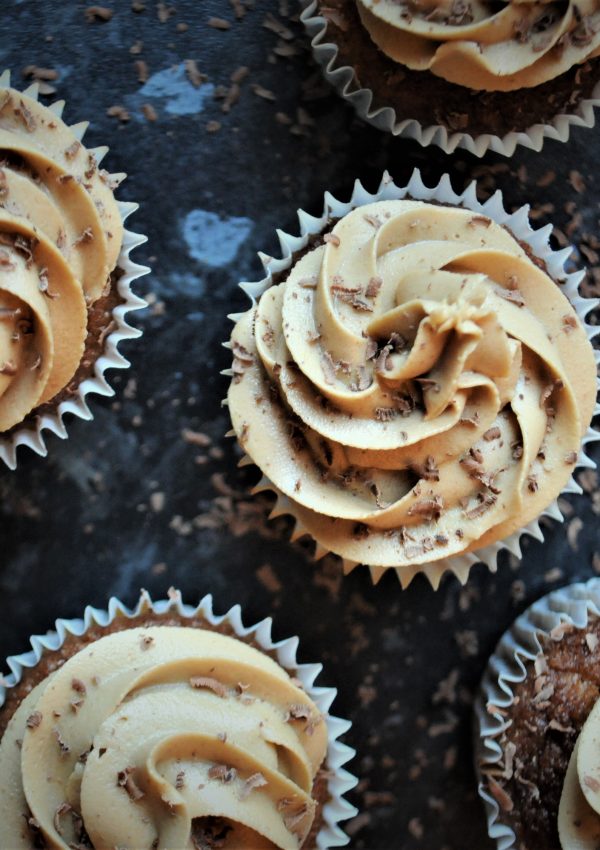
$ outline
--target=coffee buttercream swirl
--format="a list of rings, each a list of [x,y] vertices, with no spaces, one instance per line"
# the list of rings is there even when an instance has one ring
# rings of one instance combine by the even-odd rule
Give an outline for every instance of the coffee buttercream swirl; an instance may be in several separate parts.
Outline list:
[[[52,399],[73,377],[81,360],[87,328],[87,307],[104,293],[121,248],[123,228],[109,175],[98,168],[97,151],[86,150],[75,134],[55,112],[14,89],[0,88],[0,431],[9,430],[37,406]]]
[[[402,566],[430,562],[502,539],[540,514],[568,481],[595,403],[596,370],[592,348],[576,313],[555,282],[529,258],[512,234],[486,217],[461,209],[411,201],[377,202],[354,210],[337,222],[322,244],[307,251],[293,266],[285,281],[266,290],[257,305],[238,321],[233,333],[234,375],[229,392],[230,416],[242,447],[274,485],[292,501],[292,512],[322,546],[353,561],[382,566]]]
[[[12,717],[0,745],[0,846],[12,848],[119,848],[123,850],[191,850],[206,847],[298,850],[312,826],[316,806],[311,795],[313,781],[327,750],[327,727],[315,704],[274,660],[246,643],[224,635],[196,628],[151,626],[113,633],[83,648],[33,690]]]
[[[487,2],[480,0],[408,0],[404,3],[393,0],[356,0],[362,21],[376,45],[392,59],[415,70],[427,70],[451,82],[479,90],[512,90],[540,85],[596,55],[600,47],[600,6],[597,0],[583,0],[579,2],[544,2],[533,0],[514,0],[510,2]]]

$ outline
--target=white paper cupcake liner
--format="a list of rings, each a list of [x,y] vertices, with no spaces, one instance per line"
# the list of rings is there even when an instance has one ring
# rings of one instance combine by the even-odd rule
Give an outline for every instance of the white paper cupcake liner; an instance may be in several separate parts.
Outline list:
[[[550,245],[551,223],[534,231],[529,220],[529,205],[522,206],[512,214],[505,210],[500,189],[483,203],[478,201],[475,180],[459,195],[453,190],[449,175],[443,175],[436,186],[429,188],[423,183],[419,169],[414,169],[408,185],[398,187],[386,171],[376,192],[371,195],[357,179],[350,201],[342,203],[327,191],[324,196],[324,209],[321,216],[315,217],[298,209],[300,235],[296,236],[277,230],[282,256],[277,259],[258,252],[266,275],[260,281],[239,283],[253,303],[273,284],[273,275],[291,267],[294,253],[306,247],[311,235],[323,232],[331,218],[340,218],[355,208],[378,201],[409,198],[459,206],[484,215],[505,226],[519,239],[530,247],[534,255],[545,262],[548,274],[556,281],[561,281],[561,290],[572,304],[584,326],[590,340],[600,332],[600,327],[591,325],[586,320],[587,314],[600,303],[600,299],[583,298],[579,293],[579,286],[585,275],[584,269],[568,273],[565,268],[573,249],[569,247],[554,251]],[[433,588],[437,589],[445,572],[452,572],[464,585],[474,564],[484,562],[492,572],[496,572],[498,555],[504,548],[518,558],[522,557],[520,541],[522,535],[529,535],[540,541],[544,539],[538,520],[543,516],[562,522],[564,518],[555,499],[538,518],[503,540],[481,549],[427,564],[397,567],[368,567],[375,584],[388,569],[394,569],[403,587],[407,587],[417,574],[422,573],[427,577]],[[278,498],[270,516],[291,515],[295,522],[292,541],[309,534],[295,513],[293,502],[280,492],[264,474],[253,492],[272,490]],[[586,444],[600,439],[600,433],[590,427],[584,437],[575,469],[597,467],[585,453]],[[572,476],[561,493],[582,494],[582,489]],[[344,573],[348,573],[358,566],[358,562],[342,558]],[[315,558],[323,557],[329,551],[317,542]],[[240,462],[241,467],[254,462],[247,455]],[[243,313],[228,316],[236,323]],[[600,351],[595,351],[596,364],[600,364]],[[226,369],[223,374],[233,378],[232,369]],[[600,405],[596,404],[595,415],[600,413]],[[232,429],[226,436],[236,437]]]
[[[551,139],[566,142],[569,138],[572,127],[593,127],[595,123],[595,107],[600,106],[600,82],[594,87],[592,98],[582,100],[573,113],[556,115],[549,124],[536,123],[525,131],[511,131],[502,137],[492,134],[471,135],[464,132],[453,132],[438,124],[424,126],[413,119],[398,120],[395,109],[389,106],[374,106],[374,94],[370,89],[357,87],[354,69],[347,65],[338,65],[338,47],[327,40],[327,20],[318,14],[318,0],[300,0],[303,9],[301,19],[311,39],[313,53],[327,80],[336,90],[341,97],[352,105],[360,118],[378,129],[402,138],[413,139],[423,146],[436,145],[449,155],[460,147],[480,158],[489,150],[511,157],[518,145],[539,152],[542,148],[546,139]]]
[[[112,397],[115,393],[104,374],[110,368],[125,369],[130,366],[129,361],[119,352],[118,347],[123,340],[139,338],[143,331],[128,324],[127,314],[147,307],[147,302],[132,291],[132,282],[148,273],[150,269],[133,261],[130,257],[131,250],[147,241],[147,237],[124,229],[123,242],[117,266],[123,273],[117,284],[118,291],[123,301],[113,311],[112,317],[116,327],[105,337],[103,353],[94,365],[94,376],[84,379],[71,397],[60,402],[54,412],[35,416],[33,425],[18,426],[7,436],[0,435],[0,460],[10,469],[14,470],[17,465],[17,447],[26,446],[44,458],[48,452],[45,432],[50,432],[62,439],[68,438],[67,427],[64,420],[66,413],[87,421],[94,419],[86,398],[90,394]],[[123,222],[140,206],[135,203],[117,202]],[[88,125],[87,122],[82,122],[69,128],[81,142]],[[105,146],[90,150],[99,165],[109,149]],[[65,105],[64,101],[59,101],[48,107],[57,117],[61,116]],[[34,83],[24,90],[24,94],[34,99],[38,98],[38,84]],[[0,75],[0,87],[10,87],[10,73],[6,71]],[[111,174],[112,179],[122,182],[126,174]]]
[[[495,706],[502,710],[509,708],[514,701],[513,684],[524,681],[528,667],[542,650],[540,637],[547,636],[559,624],[568,623],[582,630],[586,627],[590,616],[600,616],[600,578],[594,578],[585,583],[579,583],[556,590],[536,602],[522,614],[500,640],[488,663],[475,706],[475,752],[479,794],[484,801],[489,835],[496,843],[498,850],[517,850],[515,832],[503,821],[499,805],[483,784],[483,770],[503,763],[503,752],[499,740],[506,726],[506,719],[498,712],[488,710],[488,706]]]
[[[145,590],[134,609],[129,609],[116,597],[110,599],[106,610],[87,606],[81,619],[56,619],[54,631],[31,637],[31,650],[19,655],[8,657],[6,663],[11,673],[0,681],[0,709],[4,703],[8,690],[19,683],[25,669],[35,667],[47,651],[56,651],[61,647],[69,635],[80,637],[91,627],[107,627],[118,617],[134,618],[150,611],[160,615],[171,613],[186,618],[201,617],[215,627],[226,623],[240,640],[251,638],[264,652],[275,652],[279,664],[300,680],[304,689],[327,719],[328,747],[325,765],[329,772],[328,785],[329,800],[321,809],[324,823],[316,839],[317,850],[346,846],[349,840],[339,823],[355,816],[358,811],[343,796],[357,785],[358,779],[343,768],[355,755],[355,751],[339,740],[351,727],[351,722],[330,715],[329,710],[337,694],[336,689],[314,684],[322,669],[322,664],[301,664],[297,663],[298,636],[274,642],[271,636],[272,620],[269,616],[251,627],[244,626],[240,606],[236,605],[223,615],[213,613],[213,600],[211,595],[205,595],[196,607],[182,602],[180,591],[171,591],[168,599],[153,601]]]

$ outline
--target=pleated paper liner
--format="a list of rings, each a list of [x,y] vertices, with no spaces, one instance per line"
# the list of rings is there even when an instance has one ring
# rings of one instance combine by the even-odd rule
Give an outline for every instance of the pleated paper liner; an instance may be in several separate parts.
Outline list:
[[[38,414],[33,417],[33,425],[27,422],[12,429],[8,435],[0,435],[0,460],[9,468],[14,470],[17,466],[17,450],[19,446],[26,446],[42,457],[47,455],[47,433],[52,433],[62,439],[69,437],[64,415],[69,414],[87,421],[94,419],[87,397],[93,394],[111,398],[115,393],[104,373],[109,369],[127,369],[131,363],[117,350],[122,340],[139,338],[142,334],[141,330],[128,324],[128,314],[147,306],[147,302],[133,292],[132,285],[135,280],[148,273],[150,269],[133,261],[130,256],[132,249],[146,242],[147,237],[125,229],[117,267],[122,273],[117,282],[112,285],[117,287],[122,302],[112,312],[114,327],[104,340],[103,352],[94,365],[94,375],[83,380],[72,396],[59,402],[55,411]],[[117,202],[123,222],[138,209],[139,204],[127,202]],[[81,142],[88,126],[88,122],[83,122],[69,127]],[[91,150],[99,165],[109,149],[104,146]],[[58,101],[47,108],[57,116],[61,116],[65,105],[64,101]],[[34,83],[22,92],[33,100],[38,98],[38,84]],[[0,87],[10,87],[10,72],[6,71],[0,75]],[[110,174],[110,178],[119,183],[125,178],[126,174]]]
[[[574,109],[573,113],[556,115],[549,123],[537,123],[523,131],[511,131],[502,136],[487,133],[474,136],[462,131],[453,132],[439,124],[424,125],[413,119],[399,120],[393,107],[376,104],[374,94],[370,89],[356,86],[354,69],[348,65],[338,65],[338,47],[327,39],[327,19],[318,14],[318,0],[300,0],[303,8],[301,19],[311,40],[313,55],[320,66],[326,79],[344,100],[351,104],[360,118],[378,129],[400,138],[413,139],[424,147],[435,145],[448,154],[462,148],[481,158],[488,150],[511,157],[518,146],[540,152],[547,138],[567,142],[573,127],[595,127],[595,108],[600,105],[600,82],[595,86],[591,98],[583,99]]]
[[[542,650],[541,637],[548,636],[555,627],[563,623],[571,624],[580,629],[585,629],[591,616],[600,616],[600,578],[594,578],[585,583],[579,583],[556,590],[536,602],[519,617],[502,637],[488,663],[475,705],[475,752],[479,794],[484,802],[489,834],[499,850],[517,850],[516,837],[510,826],[502,822],[502,814],[498,803],[486,788],[483,777],[484,770],[502,765],[504,756],[499,740],[506,725],[506,719],[498,712],[488,712],[488,705],[496,706],[503,711],[514,703],[513,685],[523,681],[527,674],[527,665],[531,665]]]
[[[511,214],[504,208],[502,193],[498,190],[484,203],[478,202],[475,180],[460,195],[453,190],[449,175],[444,174],[436,186],[428,188],[423,182],[419,170],[415,169],[407,185],[399,187],[386,172],[377,191],[371,195],[357,180],[349,202],[340,201],[327,191],[324,196],[324,208],[321,216],[314,217],[302,210],[297,211],[300,233],[296,236],[277,230],[282,257],[274,258],[258,252],[266,274],[260,281],[239,283],[253,303],[272,285],[273,275],[291,268],[294,253],[306,247],[312,235],[323,232],[332,218],[341,218],[354,209],[378,201],[411,199],[459,206],[487,216],[499,224],[507,227],[516,238],[527,244],[535,256],[544,261],[549,275],[561,284],[561,290],[573,306],[584,326],[590,340],[600,332],[600,327],[591,325],[586,320],[587,314],[598,305],[599,300],[581,297],[579,287],[585,275],[584,269],[568,273],[565,266],[572,252],[571,247],[555,250],[548,244],[553,225],[534,230],[529,220],[529,206],[525,205]],[[406,588],[417,574],[423,573],[436,590],[445,572],[452,572],[464,585],[473,566],[483,561],[493,573],[496,569],[499,551],[507,550],[517,558],[522,558],[520,538],[528,535],[540,541],[544,539],[538,518],[506,538],[482,549],[424,564],[398,567],[368,566],[372,579],[376,584],[388,569],[394,569],[402,586]],[[304,526],[299,515],[300,509],[263,475],[253,492],[271,491],[278,497],[270,518],[288,514],[295,520],[291,541],[310,534]],[[588,443],[600,439],[600,433],[590,427],[585,435],[575,468],[595,468],[595,463],[584,453]],[[562,522],[563,518],[556,498],[540,515]],[[582,494],[582,490],[572,475],[562,493]],[[358,566],[357,562],[342,558],[344,574],[348,574]],[[316,540],[315,558],[319,559],[330,551]],[[244,455],[239,466],[253,464],[252,459]],[[233,314],[228,317],[235,323],[243,314]],[[600,352],[595,351],[596,364],[600,363]],[[233,371],[228,369],[223,374],[233,377]],[[596,405],[595,414],[600,413],[600,405]],[[228,436],[235,436],[235,431],[229,431]]]
[[[81,637],[90,629],[107,628],[117,619],[139,617],[149,613],[166,616],[175,615],[184,619],[201,619],[216,627],[226,624],[239,639],[253,644],[267,653],[275,653],[278,663],[301,682],[304,689],[326,718],[328,733],[328,748],[325,765],[328,774],[327,783],[328,799],[322,809],[323,824],[316,838],[317,850],[345,846],[349,840],[340,825],[343,821],[355,816],[358,812],[344,797],[359,781],[343,767],[355,756],[355,751],[339,740],[352,727],[350,722],[330,715],[329,710],[337,694],[336,689],[315,684],[322,670],[321,663],[301,664],[297,662],[298,636],[274,642],[271,635],[272,620],[269,616],[252,626],[244,626],[240,606],[236,605],[223,615],[214,614],[212,595],[205,595],[196,607],[183,602],[179,591],[171,591],[168,599],[153,601],[147,592],[143,591],[135,608],[129,609],[116,597],[110,599],[106,610],[87,606],[81,619],[57,619],[53,631],[31,637],[31,650],[20,655],[9,657],[6,662],[11,673],[0,682],[0,709],[5,701],[9,690],[19,684],[27,670],[35,667],[46,654],[60,649],[69,637]]]

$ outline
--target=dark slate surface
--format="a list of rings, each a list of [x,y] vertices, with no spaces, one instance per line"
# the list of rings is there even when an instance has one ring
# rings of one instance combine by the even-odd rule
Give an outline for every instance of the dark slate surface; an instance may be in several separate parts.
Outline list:
[[[287,543],[287,521],[265,522],[267,499],[249,501],[248,488],[258,478],[254,469],[237,469],[225,411],[219,406],[228,382],[218,374],[229,362],[220,344],[231,330],[225,314],[243,308],[246,300],[235,284],[260,273],[256,250],[277,253],[275,227],[296,230],[295,208],[320,211],[324,189],[346,198],[356,177],[374,190],[385,167],[400,182],[418,165],[431,182],[449,169],[456,189],[478,174],[483,180],[482,197],[498,186],[511,207],[530,201],[541,224],[550,220],[585,248],[591,260],[599,232],[596,170],[598,133],[577,129],[568,145],[548,143],[542,155],[521,151],[509,162],[491,154],[483,163],[463,153],[448,159],[439,151],[391,139],[357,122],[348,108],[319,84],[298,25],[292,23],[294,56],[274,58],[271,50],[282,43],[263,23],[267,10],[281,20],[278,0],[264,0],[239,23],[224,0],[178,0],[175,14],[161,24],[153,0],[137,15],[124,0],[105,2],[115,13],[110,23],[87,24],[82,3],[14,0],[3,5],[0,65],[11,69],[20,84],[22,67],[32,64],[58,69],[57,96],[66,98],[68,120],[92,119],[87,144],[111,144],[108,168],[130,174],[118,197],[142,204],[130,225],[150,238],[134,257],[153,266],[152,276],[139,281],[138,291],[151,296],[153,306],[136,317],[145,337],[124,347],[132,363],[131,371],[113,374],[116,399],[93,401],[94,422],[72,421],[66,443],[52,437],[47,460],[22,450],[17,472],[0,471],[0,655],[23,651],[30,633],[44,632],[57,616],[77,616],[87,602],[102,607],[111,593],[132,604],[141,586],[160,596],[176,584],[190,601],[210,591],[220,612],[239,601],[249,622],[273,613],[275,636],[301,635],[301,659],[324,662],[323,682],[339,688],[335,710],[355,723],[346,740],[359,751],[351,769],[360,777],[359,789],[350,796],[362,812],[350,826],[353,847],[371,850],[459,850],[490,847],[472,772],[471,701],[483,667],[499,636],[524,607],[552,587],[594,575],[598,502],[595,473],[584,475],[585,496],[565,500],[569,527],[548,526],[546,545],[526,541],[521,566],[503,560],[496,576],[478,566],[465,589],[449,578],[435,594],[421,578],[403,593],[391,573],[375,588],[363,568],[343,580],[334,558],[314,564],[306,547]],[[229,84],[230,75],[242,64],[252,69],[237,104],[225,115],[212,87]],[[193,58],[209,82],[197,89],[187,81],[181,63]],[[210,435],[212,447],[201,448],[182,439],[184,428]],[[219,32],[206,24],[212,14],[229,19],[232,29]],[[110,106],[123,105],[131,115],[127,124],[106,114]],[[133,62],[145,60],[150,77],[143,87]],[[273,92],[274,102],[254,94],[255,83]],[[149,123],[140,110],[151,103],[159,118]],[[136,41],[144,41],[141,55],[129,53]],[[217,133],[206,131],[210,120],[222,123]]]

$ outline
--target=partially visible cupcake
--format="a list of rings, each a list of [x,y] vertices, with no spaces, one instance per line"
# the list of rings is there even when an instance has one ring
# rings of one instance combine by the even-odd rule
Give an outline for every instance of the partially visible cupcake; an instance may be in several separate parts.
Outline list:
[[[349,725],[325,716],[334,692],[312,688],[316,670],[296,665],[294,641],[271,644],[267,622],[245,630],[236,609],[219,619],[212,614],[210,597],[194,609],[182,605],[177,593],[166,603],[153,603],[144,594],[135,612],[127,612],[113,599],[108,613],[87,610],[84,624],[59,621],[53,649],[40,650],[33,663],[25,657],[11,660],[18,674],[0,697],[0,846],[14,848],[48,847],[115,848],[133,850],[165,848],[227,848],[263,850],[328,847],[332,838],[344,837],[335,822],[354,812],[340,797],[355,782],[340,767],[352,753],[335,740]],[[291,663],[286,670],[278,659]]]
[[[331,219],[288,258],[288,270],[267,281],[257,304],[237,320],[232,336],[234,363],[228,403],[234,430],[244,451],[259,467],[273,489],[284,496],[289,511],[322,550],[333,551],[351,564],[364,563],[378,570],[392,567],[409,577],[423,567],[438,577],[456,559],[493,548],[534,521],[568,484],[594,411],[597,379],[594,352],[576,308],[549,273],[543,254],[535,254],[524,240],[528,231],[508,228],[501,208],[447,206],[447,187],[442,180],[433,202],[406,198],[353,205],[339,217],[332,210]]]
[[[496,648],[486,672],[477,706],[477,720],[480,734],[477,756],[477,768],[481,779],[480,791],[486,803],[490,835],[502,849],[595,850],[600,842],[600,752],[598,747],[600,706],[600,580],[595,580],[558,590],[536,603],[518,619]]]
[[[85,380],[96,376],[96,364],[106,348],[108,335],[116,331],[108,350],[122,337],[134,335],[122,318],[127,309],[144,305],[128,290],[129,282],[144,269],[117,268],[124,243],[123,215],[135,208],[132,204],[122,212],[113,194],[124,175],[111,175],[98,166],[107,149],[86,149],[81,140],[87,124],[70,127],[61,119],[62,103],[47,107],[37,101],[35,86],[23,93],[9,87],[7,75],[0,78],[0,441],[6,456],[18,430],[35,428],[42,416],[57,417],[60,404],[74,399]],[[106,366],[123,364],[115,354]],[[121,316],[117,319],[115,309],[121,307]]]
[[[314,39],[315,54],[331,82],[355,105],[362,117],[396,134],[413,136],[426,145],[432,141],[450,150],[458,143],[481,154],[487,146],[504,153],[512,154],[516,141],[539,150],[543,136],[567,138],[569,124],[593,121],[591,102],[600,97],[600,65],[596,55],[600,47],[600,8],[594,3],[498,2],[449,0],[305,0],[303,19]],[[484,145],[476,141],[488,137]]]

